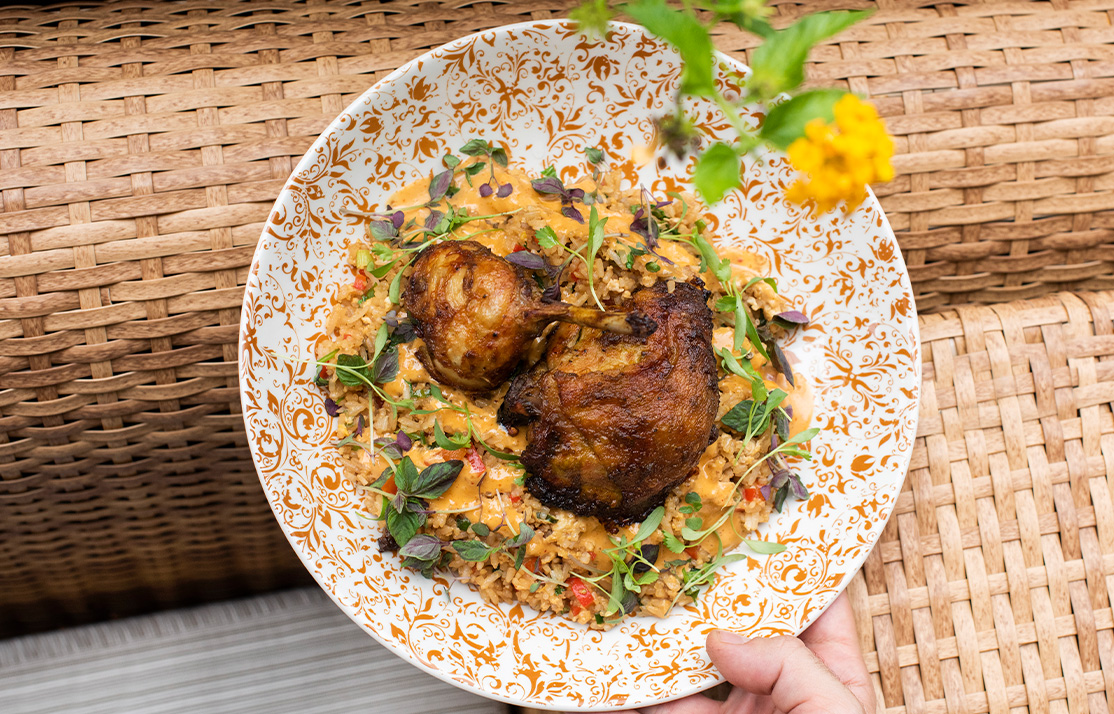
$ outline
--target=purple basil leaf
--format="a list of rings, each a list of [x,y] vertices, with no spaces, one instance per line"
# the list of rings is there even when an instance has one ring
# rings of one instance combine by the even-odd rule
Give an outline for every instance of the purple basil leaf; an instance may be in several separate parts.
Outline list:
[[[640,207],[633,215],[632,221],[638,221],[642,220],[645,214],[644,208]]]
[[[761,487],[760,490],[764,500],[769,501],[772,493],[772,486],[768,483]]]
[[[780,347],[775,341],[770,341],[768,345],[776,367],[780,369],[791,386],[795,386],[795,380],[792,368]],[[791,407],[786,408],[791,410]]]
[[[511,253],[505,259],[511,263],[532,271],[547,271],[549,266],[542,256],[524,250]]]
[[[793,418],[793,409],[792,405],[785,405],[783,408],[789,418]]]
[[[552,301],[559,301],[561,296],[561,291],[559,283],[555,282],[546,287],[542,292],[542,296],[543,300]]]
[[[672,199],[667,200],[659,201],[655,203],[655,207],[660,208],[669,205],[673,203]]]
[[[357,426],[356,435],[361,435],[364,428],[364,418],[362,414],[358,418]]]
[[[380,221],[370,221],[368,227],[368,231],[372,238],[381,242],[388,242],[398,237],[398,232],[392,222],[384,220]]]
[[[424,223],[426,230],[430,232],[435,232],[438,225],[444,217],[444,213],[432,208]]]
[[[429,187],[429,192],[430,202],[436,202],[445,196],[452,181],[453,173],[452,168],[434,176],[431,181]]]
[[[399,431],[395,442],[402,451],[407,451],[412,447],[413,443],[411,437],[403,431]]]
[[[584,225],[584,219],[582,215],[578,210],[571,206],[566,206],[561,209],[561,214]]]
[[[565,196],[566,200],[572,201],[573,200],[583,200],[585,193],[583,189],[577,188],[566,189]]]
[[[489,197],[493,194],[494,190],[489,183],[484,183],[479,188],[479,192],[480,196],[485,198]]]
[[[513,186],[509,183],[500,186],[496,194],[500,198],[505,198],[511,195],[513,191]]]
[[[555,194],[564,197],[566,192],[562,182],[558,179],[553,177],[545,177],[543,178],[531,180],[531,185],[536,192],[544,194]]]
[[[385,456],[390,459],[395,460],[401,459],[402,453],[398,446],[392,442],[382,448],[382,451]]]
[[[384,317],[384,322],[389,326],[393,328],[398,326],[399,322],[397,316],[397,310],[391,309]]]
[[[391,503],[395,510],[395,511],[401,514],[404,513],[407,507],[407,496],[400,488],[392,498]]]
[[[416,335],[416,329],[414,323],[407,319],[400,321],[391,334],[391,342],[395,344],[400,344],[412,341]]]
[[[436,559],[439,555],[443,545],[441,541],[435,537],[430,535],[423,534],[415,536],[403,546],[399,549],[399,555],[405,557],[409,557],[424,561],[430,561]]]
[[[395,440],[390,437],[378,437],[372,442],[375,446],[384,447],[391,444],[395,444]]]
[[[779,489],[788,482],[792,475],[791,471],[787,467],[782,459],[777,456],[773,456],[770,460],[770,469],[772,477],[770,483],[774,489]]]
[[[802,500],[807,498],[809,494],[798,474],[790,472],[789,482],[790,490],[795,497]]]
[[[324,402],[324,406],[327,413],[331,417],[337,417],[339,414],[339,408],[337,404],[330,398],[326,398]]]
[[[402,227],[405,219],[405,214],[401,211],[397,211],[392,214],[390,219],[396,231]]]
[[[793,325],[805,325],[809,323],[809,319],[808,316],[801,312],[796,310],[791,310],[776,314],[774,319],[782,323],[785,323]]]

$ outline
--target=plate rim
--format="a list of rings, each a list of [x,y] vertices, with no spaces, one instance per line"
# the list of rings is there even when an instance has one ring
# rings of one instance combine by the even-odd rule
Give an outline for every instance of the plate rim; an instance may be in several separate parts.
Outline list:
[[[248,303],[252,290],[258,290],[259,261],[265,252],[267,230],[274,210],[291,188],[299,172],[311,166],[316,152],[328,143],[327,136],[340,128],[340,118],[359,111],[366,99],[406,74],[418,65],[488,34],[498,35],[512,30],[530,28],[546,29],[571,25],[574,21],[566,17],[526,21],[492,27],[465,35],[433,48],[409,60],[362,92],[330,121],[295,165],[272,205],[253,254],[244,290],[237,343],[238,393],[242,404],[246,402],[248,380],[243,356],[249,316]],[[715,668],[713,678],[698,684],[683,684],[681,693],[632,705],[615,705],[605,704],[571,707],[512,697],[459,680],[419,659],[410,651],[384,639],[377,631],[359,619],[319,577],[308,558],[295,543],[285,523],[279,517],[269,497],[268,505],[288,543],[317,585],[344,614],[383,647],[425,673],[459,688],[502,703],[549,711],[612,712],[663,704],[698,694],[726,682],[726,678]],[[911,445],[899,458],[903,484],[908,472],[919,426],[922,397],[922,342],[919,327],[919,317],[906,262],[888,218],[871,187],[867,186],[866,204],[873,202],[881,219],[880,231],[895,247],[896,263],[909,285],[910,305],[909,321],[914,329],[908,337],[913,348],[913,366],[914,409],[910,423]],[[900,484],[888,513],[879,522],[880,527],[869,549],[863,549],[846,570],[848,574],[828,597],[808,624],[794,632],[794,637],[815,622],[842,594],[878,544],[895,511],[901,488]],[[747,72],[750,67],[743,62],[717,50],[715,61],[725,63],[736,71]],[[250,435],[246,433],[252,463],[265,495],[267,490],[262,471]],[[658,37],[645,28],[634,23],[611,21],[608,26]],[[246,429],[249,415],[241,409]]]

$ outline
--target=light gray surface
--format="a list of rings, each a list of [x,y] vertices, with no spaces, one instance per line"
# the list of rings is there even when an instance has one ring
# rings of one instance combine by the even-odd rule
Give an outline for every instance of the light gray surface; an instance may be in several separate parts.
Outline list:
[[[340,612],[319,589],[306,589],[9,640],[0,640],[0,714],[167,714],[171,713],[312,714],[334,712],[379,714],[387,712],[505,714],[507,707],[440,682],[391,654]]]

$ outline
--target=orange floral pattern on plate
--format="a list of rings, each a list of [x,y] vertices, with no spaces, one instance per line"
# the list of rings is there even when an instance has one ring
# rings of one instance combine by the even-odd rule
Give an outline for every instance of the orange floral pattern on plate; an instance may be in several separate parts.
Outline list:
[[[672,106],[680,66],[676,53],[635,26],[616,25],[607,40],[592,44],[562,20],[501,27],[456,41],[411,62],[370,89],[339,116],[300,162],[270,214],[252,266],[243,307],[240,346],[240,382],[250,445],[265,492],[282,528],[310,572],[349,616],[396,653],[444,680],[511,703],[553,709],[608,710],[645,705],[694,693],[722,681],[704,653],[704,637],[713,627],[760,635],[800,632],[824,610],[858,568],[881,533],[905,476],[915,431],[920,386],[919,341],[910,283],[893,235],[873,195],[850,218],[834,213],[815,220],[782,198],[793,176],[782,156],[770,154],[744,162],[742,187],[711,211],[721,243],[743,247],[767,260],[784,293],[813,320],[784,345],[799,371],[809,376],[815,396],[813,424],[823,429],[812,444],[815,460],[801,468],[812,497],[791,504],[762,529],[763,536],[789,545],[787,552],[734,563],[697,601],[666,619],[635,618],[603,634],[516,604],[490,605],[465,586],[402,570],[395,556],[377,552],[375,527],[359,517],[360,502],[329,449],[333,431],[308,365],[283,361],[275,353],[310,359],[343,274],[344,245],[363,228],[342,209],[375,210],[398,187],[440,169],[440,157],[476,136],[505,145],[516,165],[534,171],[552,162],[566,179],[585,173],[583,146],[601,146],[610,157],[623,157],[654,140],[653,120]],[[657,196],[684,186],[692,169],[692,160],[627,169],[629,180],[645,183]],[[730,138],[730,126],[712,104],[693,105],[699,125],[716,137]],[[721,56],[718,81],[727,90],[744,66]]]

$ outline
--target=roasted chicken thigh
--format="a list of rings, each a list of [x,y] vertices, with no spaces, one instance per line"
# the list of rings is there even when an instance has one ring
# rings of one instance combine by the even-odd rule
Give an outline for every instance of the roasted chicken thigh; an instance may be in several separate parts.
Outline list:
[[[717,367],[712,346],[713,319],[702,282],[695,284],[662,281],[633,293],[628,308],[643,312],[657,323],[658,329],[650,336],[622,335],[570,325],[560,325],[551,337],[545,360],[513,381],[499,415],[505,425],[529,424],[528,444],[520,459],[527,470],[526,488],[545,504],[617,524],[640,520],[664,500],[668,491],[690,475],[708,444],[715,438],[719,397]]]
[[[414,263],[401,301],[423,341],[416,354],[430,374],[440,383],[470,391],[490,391],[506,381],[531,345],[547,325],[555,321],[569,322],[620,334],[647,336],[656,328],[655,322],[636,310],[604,312],[543,299],[542,291],[526,270],[492,253],[489,249],[474,241],[446,241],[425,249]]]

